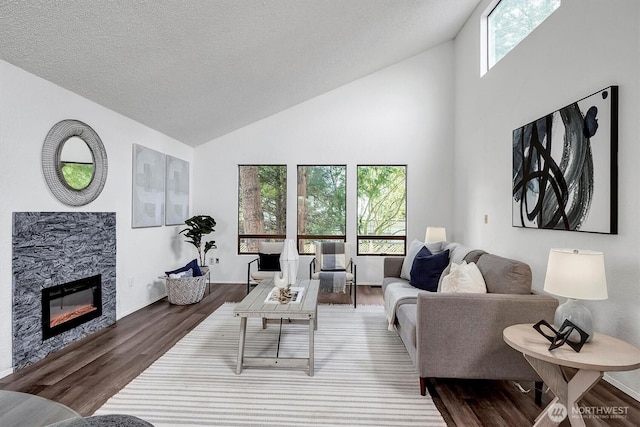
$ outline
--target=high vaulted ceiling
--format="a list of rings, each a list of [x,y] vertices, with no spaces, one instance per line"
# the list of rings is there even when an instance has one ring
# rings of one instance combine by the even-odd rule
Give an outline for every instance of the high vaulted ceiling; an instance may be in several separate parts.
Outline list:
[[[0,0],[0,58],[187,144],[196,146],[326,92],[454,38],[480,0],[116,0],[112,1],[84,0]]]

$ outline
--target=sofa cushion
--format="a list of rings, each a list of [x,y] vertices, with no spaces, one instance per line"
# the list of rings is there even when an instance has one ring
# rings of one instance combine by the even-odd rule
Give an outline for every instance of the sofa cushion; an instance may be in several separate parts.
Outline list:
[[[451,248],[455,248],[455,254],[450,254],[450,262],[449,264],[442,274],[439,281],[438,286],[437,292],[440,292],[441,290],[443,280],[450,272],[451,264],[455,263],[459,264],[463,262],[471,263],[472,262],[477,264],[478,259],[484,254],[488,252],[478,249],[472,250],[457,243],[450,244],[456,246],[447,246],[447,249]]]
[[[410,245],[405,258],[404,259],[401,271],[400,277],[407,280],[410,280],[410,272],[416,255],[423,247],[427,247],[430,253],[434,254],[442,252],[443,248],[443,244],[446,244],[446,242],[439,242],[426,244],[422,242],[417,240],[413,240]]]
[[[396,329],[404,344],[414,364],[416,363],[416,352],[417,344],[416,328],[417,320],[417,304],[405,304],[398,307],[396,318]]]
[[[389,284],[399,282],[408,284],[408,280],[399,278],[397,277],[385,277],[383,279],[381,287],[382,287],[383,294],[385,293],[386,289]]]
[[[505,258],[491,254],[484,254],[478,259],[477,266],[484,278],[487,288],[487,293],[514,294],[531,294],[532,275],[530,267],[525,263],[516,260]]]
[[[463,261],[465,261],[468,263],[477,263],[479,259],[482,255],[486,254],[487,252],[480,249],[474,249],[476,250],[472,250],[469,252],[467,254],[463,259]]]
[[[452,242],[447,244],[444,249],[449,250],[450,254],[450,262],[453,263],[461,264],[464,259],[466,255],[472,251],[472,249],[461,244]]]
[[[415,305],[417,301],[417,294],[426,292],[409,284],[409,282],[397,277],[395,282],[388,282],[384,288],[383,286],[383,297],[385,309],[389,323],[388,328],[391,331],[396,320],[396,312],[399,307],[405,304],[411,304]]]
[[[439,280],[442,273],[449,263],[449,250],[436,254],[431,254],[427,248],[423,247],[415,257],[410,275],[410,284],[420,289],[435,292],[437,289]]]
[[[473,253],[477,250],[473,250],[459,243],[451,242],[444,245],[443,249],[449,250],[450,254],[449,259],[449,265],[445,269],[440,277],[437,289],[438,293],[441,289],[443,279],[449,274],[451,265],[452,263],[460,264],[464,261],[470,262],[470,260],[466,260],[466,258],[469,254]],[[477,260],[471,260],[475,262]]]
[[[465,261],[461,264],[450,263],[451,271],[442,281],[441,288],[441,293],[485,293],[487,292],[485,283],[482,275],[475,263],[468,263]]]

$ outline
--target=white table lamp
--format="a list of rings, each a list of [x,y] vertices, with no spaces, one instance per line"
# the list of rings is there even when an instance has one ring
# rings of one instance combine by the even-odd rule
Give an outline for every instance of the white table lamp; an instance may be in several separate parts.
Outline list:
[[[285,239],[282,252],[280,258],[280,263],[282,272],[283,270],[283,275],[287,274],[289,286],[295,284],[297,276],[299,264],[299,256],[294,239]]]
[[[544,287],[545,291],[554,295],[569,298],[566,302],[557,308],[554,319],[555,328],[559,328],[565,320],[569,320],[584,331],[589,334],[589,342],[593,336],[593,322],[591,312],[577,300],[603,300],[608,298],[603,252],[573,249],[550,249]]]
[[[427,227],[425,235],[425,243],[433,243],[446,241],[446,229],[443,227]]]

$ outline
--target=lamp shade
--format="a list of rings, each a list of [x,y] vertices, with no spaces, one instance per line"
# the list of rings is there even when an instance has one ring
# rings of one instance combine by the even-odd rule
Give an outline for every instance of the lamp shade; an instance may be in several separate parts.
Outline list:
[[[446,241],[446,229],[443,227],[427,227],[425,237],[425,243],[430,243],[441,242]]]
[[[602,252],[572,249],[550,249],[544,287],[545,291],[558,296],[574,299],[585,300],[602,300],[608,298],[604,261],[604,256]]]

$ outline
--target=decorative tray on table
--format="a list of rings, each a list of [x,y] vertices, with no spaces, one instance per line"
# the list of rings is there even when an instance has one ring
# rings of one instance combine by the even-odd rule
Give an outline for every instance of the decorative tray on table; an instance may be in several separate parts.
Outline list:
[[[278,303],[283,304],[294,303],[298,303],[301,301],[304,289],[303,287],[291,287],[282,289],[280,288],[274,287],[269,293],[264,303]]]

